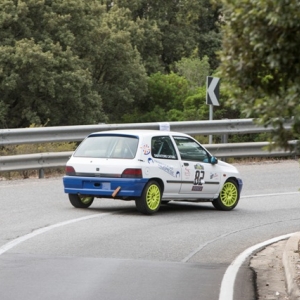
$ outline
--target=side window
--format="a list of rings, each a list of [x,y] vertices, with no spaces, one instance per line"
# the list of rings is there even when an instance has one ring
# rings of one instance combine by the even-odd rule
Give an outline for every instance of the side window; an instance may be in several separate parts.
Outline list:
[[[154,158],[167,159],[173,159],[173,160],[177,159],[177,157],[175,149],[170,137],[166,136],[159,136],[157,137],[153,137],[151,143],[151,153]]]
[[[197,143],[193,140],[187,137],[174,137],[174,139],[178,148],[182,160],[196,161],[205,162],[209,162],[209,155],[201,145]]]

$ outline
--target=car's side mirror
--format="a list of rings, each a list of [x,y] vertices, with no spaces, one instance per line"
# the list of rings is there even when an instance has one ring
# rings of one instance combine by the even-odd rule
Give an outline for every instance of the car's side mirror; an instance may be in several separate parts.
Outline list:
[[[212,156],[210,159],[210,163],[213,165],[218,163],[218,159],[216,157]]]

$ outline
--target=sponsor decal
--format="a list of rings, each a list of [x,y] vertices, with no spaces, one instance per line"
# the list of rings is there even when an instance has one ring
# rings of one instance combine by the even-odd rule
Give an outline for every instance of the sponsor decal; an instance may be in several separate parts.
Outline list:
[[[154,162],[158,164],[159,169],[160,169],[165,172],[172,176],[173,177],[178,178],[176,177],[180,177],[180,172],[175,170],[174,169],[172,166],[169,166],[162,163],[160,161],[154,160]]]
[[[216,179],[220,176],[219,175],[218,173],[210,173],[210,174],[209,178],[212,179]]]
[[[141,147],[144,155],[149,155],[150,153],[150,148],[148,144],[146,144]]]
[[[186,168],[185,167],[184,173],[186,177],[190,177],[190,170]]]
[[[198,163],[194,165],[194,168],[197,170],[204,170],[204,167],[200,164]]]
[[[217,179],[218,177],[218,173],[212,173],[211,171],[210,175],[210,179]]]
[[[202,191],[203,190],[203,186],[197,185],[199,186],[194,186],[192,187],[192,191]]]
[[[151,157],[149,158],[148,159],[148,163],[151,164],[149,163],[154,163],[153,159]]]
[[[158,154],[154,154],[155,159],[156,158],[169,159],[174,159],[177,158],[173,155]]]

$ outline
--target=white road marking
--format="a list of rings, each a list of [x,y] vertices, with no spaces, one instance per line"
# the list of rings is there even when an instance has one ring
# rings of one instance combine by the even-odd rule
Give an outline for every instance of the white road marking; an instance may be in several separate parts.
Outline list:
[[[0,247],[0,255],[1,255],[7,251],[18,245],[23,242],[43,233],[47,232],[55,228],[61,227],[67,225],[78,222],[104,216],[114,214],[112,213],[103,213],[99,214],[95,214],[79,218],[73,219],[66,221],[54,224],[50,226],[45,227],[35,230],[30,233],[23,236],[17,238],[7,243]]]
[[[263,194],[251,195],[241,196],[241,199],[247,198],[262,197],[276,196],[289,195],[295,195],[300,194],[300,192],[282,192],[284,193],[279,193]]]
[[[283,235],[263,242],[255,245],[247,249],[243,252],[230,264],[225,273],[222,280],[219,296],[219,300],[233,300],[234,285],[236,276],[239,269],[243,263],[246,259],[248,257],[254,252],[261,248],[279,241],[282,240],[287,239],[296,233],[291,233],[289,234]]]

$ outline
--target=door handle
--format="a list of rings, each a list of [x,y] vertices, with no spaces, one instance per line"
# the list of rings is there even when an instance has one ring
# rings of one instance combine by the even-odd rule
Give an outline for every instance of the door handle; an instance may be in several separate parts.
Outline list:
[[[189,163],[184,163],[184,166],[189,166]]]

